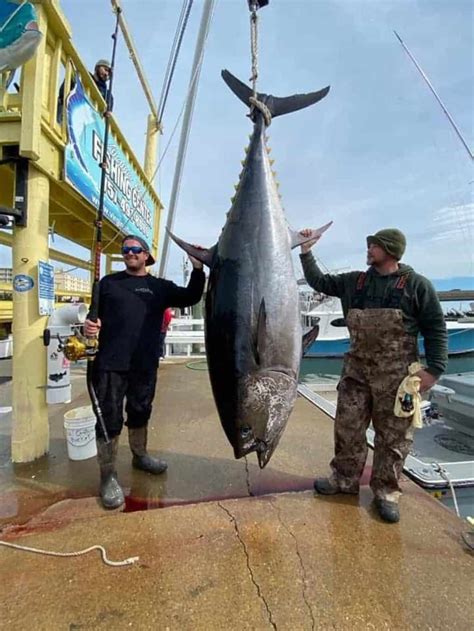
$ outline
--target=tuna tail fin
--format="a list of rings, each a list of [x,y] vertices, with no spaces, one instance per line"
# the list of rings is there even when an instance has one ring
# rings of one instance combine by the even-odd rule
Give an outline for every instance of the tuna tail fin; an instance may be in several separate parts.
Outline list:
[[[212,261],[214,256],[215,246],[209,249],[197,247],[182,240],[176,236],[170,231],[166,229],[171,239],[189,255],[197,259],[209,267],[211,267]]]
[[[258,93],[258,100],[262,101],[269,109],[273,118],[274,117],[302,109],[316,103],[327,95],[330,89],[330,85],[319,91],[305,94],[298,94],[287,97],[276,97],[262,93]],[[253,94],[252,89],[238,79],[227,70],[222,70],[221,75],[228,86],[234,93],[237,97],[249,107],[252,105],[249,99]]]

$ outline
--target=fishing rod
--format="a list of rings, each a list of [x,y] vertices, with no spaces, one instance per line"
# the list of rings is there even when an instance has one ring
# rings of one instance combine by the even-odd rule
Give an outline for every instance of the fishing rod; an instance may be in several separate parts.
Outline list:
[[[101,173],[99,200],[96,218],[94,223],[96,230],[94,244],[93,283],[91,295],[91,302],[88,317],[92,322],[97,322],[99,315],[100,271],[102,248],[102,234],[105,194],[105,188],[107,172],[107,157],[110,129],[110,116],[112,108],[112,92],[119,24],[120,20],[121,8],[117,5],[115,9],[116,17],[116,23],[114,32],[112,36],[113,42],[109,84],[106,96],[106,109],[104,113],[105,125],[102,156],[100,165]],[[87,359],[87,372],[86,377],[87,387],[93,408],[104,436],[105,442],[109,443],[109,438],[99,401],[92,381],[93,363],[98,350],[98,337],[85,337],[81,335],[73,335],[66,340],[63,348],[65,356],[70,360]]]
[[[474,155],[464,138],[449,112],[445,106],[428,78],[404,42],[396,31],[393,32],[412,61],[438,102],[453,128],[458,137],[461,141],[471,160],[474,160]]]

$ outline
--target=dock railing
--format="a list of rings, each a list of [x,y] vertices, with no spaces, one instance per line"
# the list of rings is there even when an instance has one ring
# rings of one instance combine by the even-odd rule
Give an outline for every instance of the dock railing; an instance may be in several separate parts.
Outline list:
[[[173,319],[170,325],[165,341],[166,353],[166,357],[188,356],[197,355],[201,356],[205,354],[204,321],[203,319],[183,318]]]

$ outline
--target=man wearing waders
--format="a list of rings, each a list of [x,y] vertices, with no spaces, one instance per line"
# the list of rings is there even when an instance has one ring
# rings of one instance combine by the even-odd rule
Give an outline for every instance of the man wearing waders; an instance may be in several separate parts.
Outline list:
[[[120,434],[123,426],[123,403],[126,398],[127,427],[133,467],[154,474],[164,473],[168,465],[165,461],[151,457],[147,451],[147,428],[155,392],[160,348],[160,334],[164,311],[168,307],[186,307],[197,303],[202,296],[205,278],[201,262],[189,256],[194,268],[187,287],[179,287],[172,282],[148,274],[146,268],[155,262],[145,241],[137,235],[127,235],[122,242],[122,254],[126,269],[121,272],[110,274],[102,278],[99,285],[99,318],[97,322],[86,319],[84,327],[86,337],[99,336],[99,350],[94,360],[92,381],[98,399],[110,442],[106,442],[100,422],[96,425],[98,460],[100,468],[100,496],[104,508],[117,508],[124,503],[124,494],[117,479],[116,462]]]
[[[423,335],[426,355],[426,366],[416,374],[421,378],[420,391],[428,390],[445,370],[447,363],[447,334],[443,313],[436,293],[430,281],[406,265],[399,263],[406,246],[405,236],[397,229],[385,229],[367,237],[367,264],[371,267],[365,272],[350,272],[337,275],[323,274],[310,251],[317,239],[302,245],[300,257],[307,282],[315,290],[341,299],[344,315],[350,335],[350,350],[345,355],[339,387],[335,424],[335,455],[330,465],[332,472],[330,477],[315,479],[314,486],[318,493],[329,495],[340,493],[357,494],[367,455],[366,430],[372,420],[375,433],[373,464],[370,485],[375,497],[375,506],[381,518],[388,522],[398,522],[400,517],[398,503],[400,495],[399,478],[413,440],[412,415],[402,419],[394,414],[394,405],[399,385],[408,374],[408,366],[418,358],[417,335]],[[310,232],[304,229],[301,234],[310,237]]]

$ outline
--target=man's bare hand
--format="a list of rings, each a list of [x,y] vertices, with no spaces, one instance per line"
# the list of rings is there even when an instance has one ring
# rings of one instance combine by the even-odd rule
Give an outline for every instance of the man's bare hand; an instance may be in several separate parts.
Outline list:
[[[194,269],[203,269],[203,264],[201,261],[190,255],[188,255],[190,262],[191,262]],[[205,248],[199,245],[193,243],[193,247],[200,250],[205,250]]]
[[[320,235],[301,245],[301,251],[302,253],[306,253],[310,251],[314,244],[320,239],[321,235]],[[304,237],[310,237],[313,231],[309,228],[307,228],[300,231],[300,235]]]
[[[424,392],[430,389],[436,383],[438,379],[433,375],[426,370],[422,369],[415,374],[421,379],[420,386],[420,392]]]
[[[88,338],[97,337],[100,331],[101,325],[101,321],[99,318],[96,322],[86,319],[84,323],[84,335]]]

